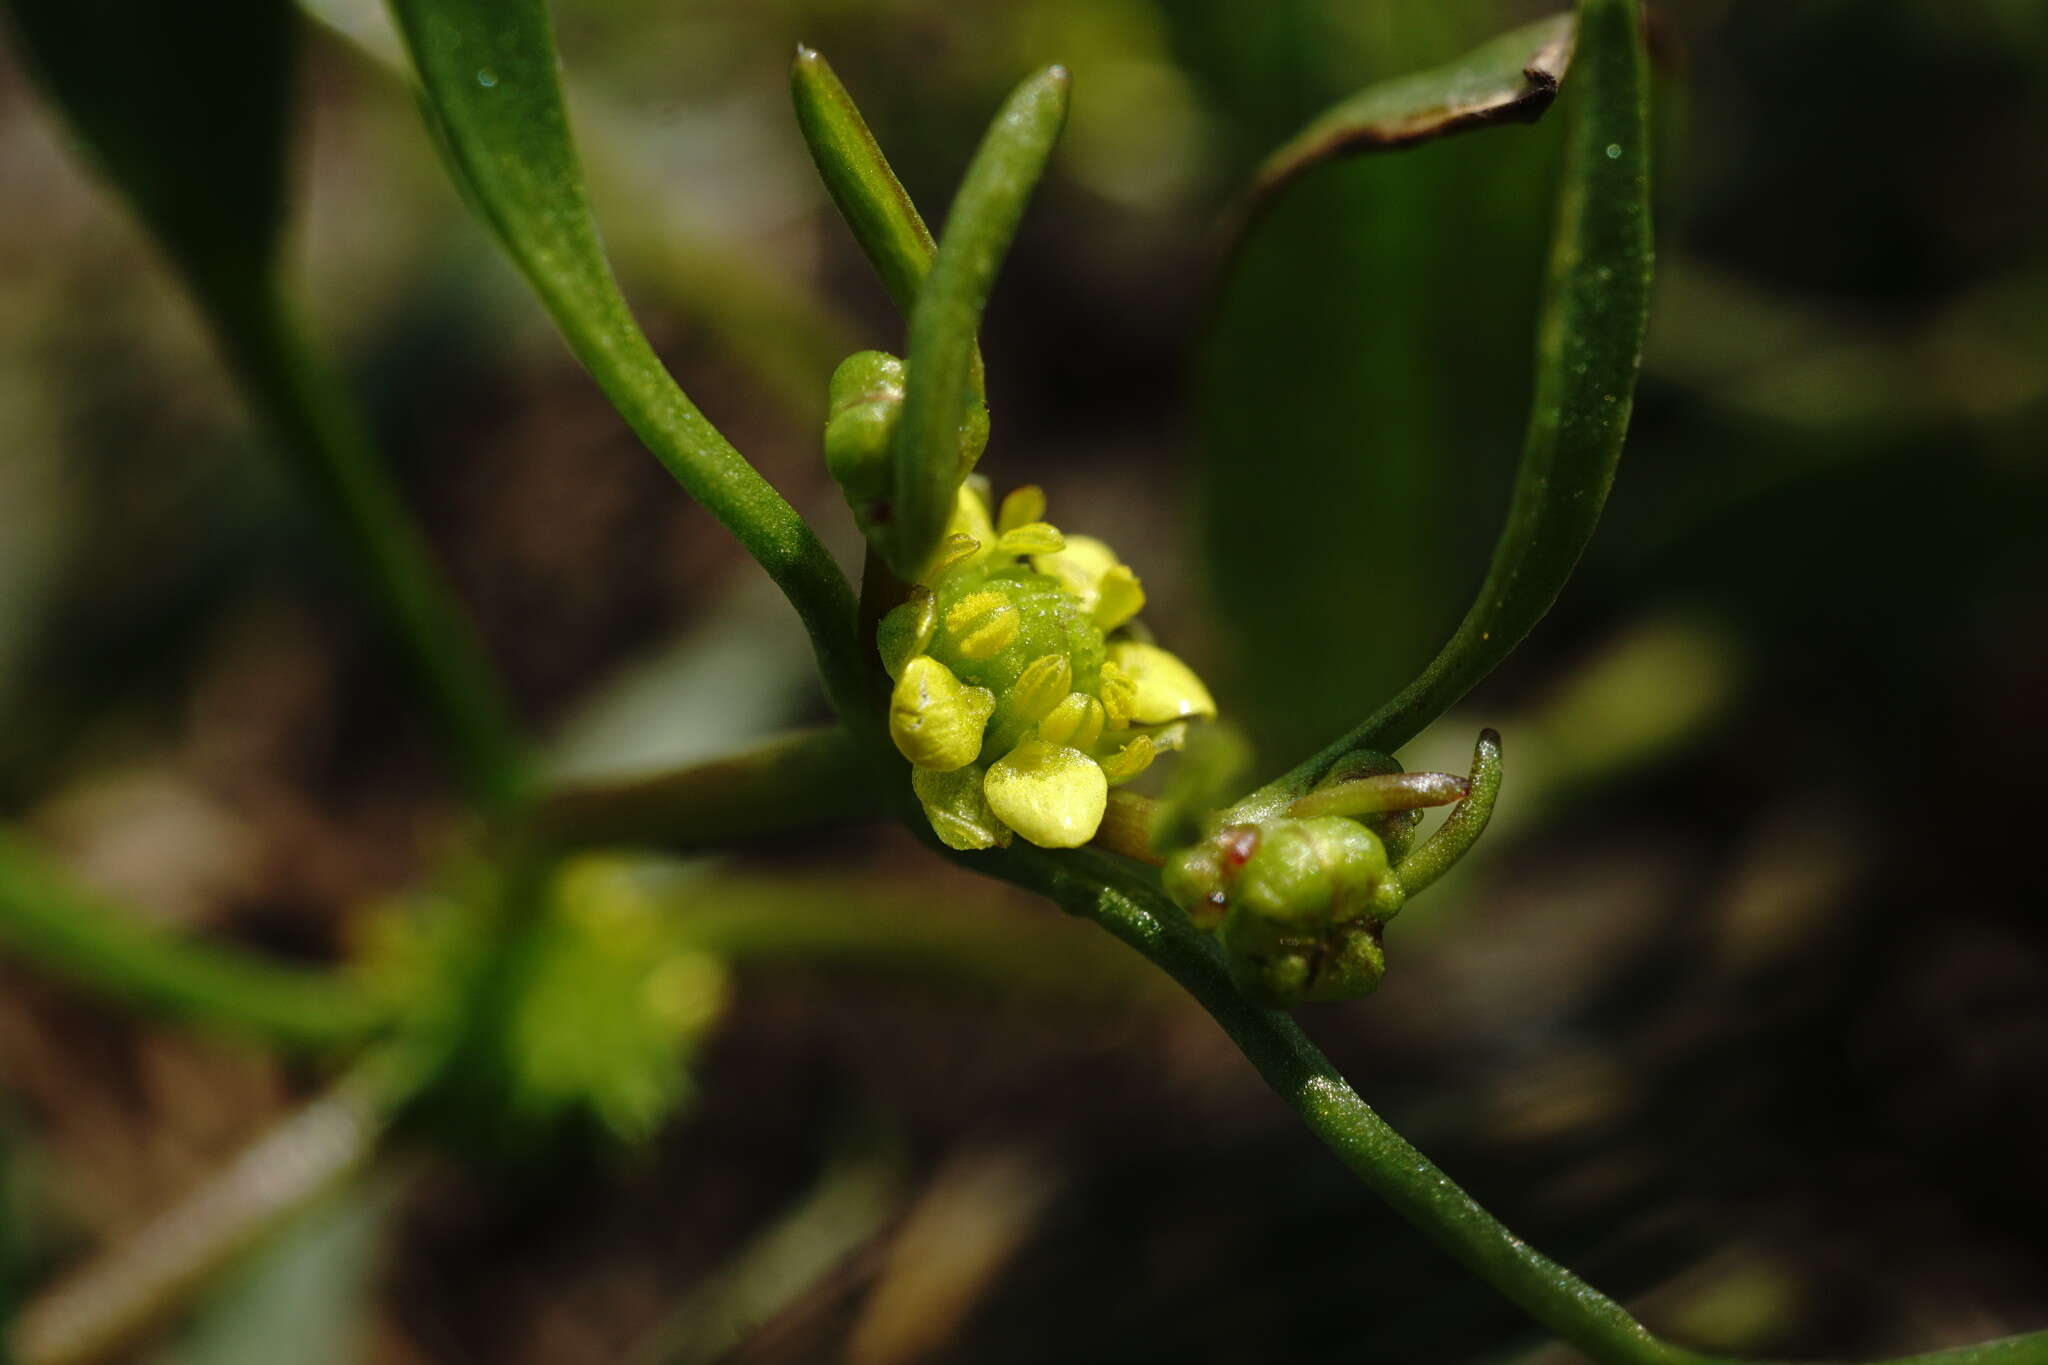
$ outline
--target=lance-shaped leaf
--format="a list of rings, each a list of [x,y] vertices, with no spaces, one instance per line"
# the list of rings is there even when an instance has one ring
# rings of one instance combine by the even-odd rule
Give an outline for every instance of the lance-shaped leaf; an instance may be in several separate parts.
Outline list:
[[[1512,501],[1479,594],[1448,643],[1411,684],[1353,731],[1273,785],[1302,791],[1346,753],[1360,748],[1391,752],[1407,742],[1493,669],[1550,609],[1591,538],[1613,479],[1628,423],[1646,319],[1651,262],[1646,65],[1637,0],[1581,0],[1572,86],[1573,109],[1545,302],[1538,332],[1536,386]]]
[[[1411,147],[1444,136],[1503,123],[1536,121],[1552,104],[1571,59],[1575,20],[1571,14],[1542,19],[1493,39],[1445,66],[1372,85],[1333,106],[1268,156],[1256,172],[1236,222],[1247,229],[1288,185],[1320,164],[1346,156]]]
[[[576,355],[637,435],[693,498],[712,511],[774,579],[805,621],[829,691],[843,714],[861,710],[865,675],[854,640],[854,603],[850,587],[809,526],[704,416],[664,369],[625,303],[599,243],[564,109],[551,27],[543,0],[392,0],[441,142],[463,187],[543,302]]]
[[[286,135],[292,83],[294,15],[284,0],[221,0],[199,21],[190,6],[161,0],[9,0],[8,8],[34,69],[104,173],[133,204],[144,223],[188,274],[210,278],[226,272],[254,276],[270,268],[282,222]]]
[[[10,0],[8,7],[37,73],[96,161],[180,271],[253,404],[277,433],[300,478],[334,521],[353,553],[373,601],[445,730],[474,798],[500,805],[518,790],[522,760],[509,708],[468,619],[436,567],[345,393],[304,335],[276,279],[296,19],[286,0],[224,0],[197,19],[191,7],[166,0]]]
[[[909,319],[936,254],[936,242],[851,97],[828,62],[814,50],[800,45],[790,71],[792,94],[800,129],[826,188],[902,316]],[[960,429],[962,460],[971,468],[987,442],[988,428],[983,361],[977,344],[972,355],[969,381],[972,391]]]
[[[898,576],[913,579],[937,543],[953,512],[958,487],[971,467],[963,461],[960,435],[976,397],[971,381],[979,323],[996,275],[1066,117],[1070,80],[1064,68],[1050,67],[1025,81],[1007,100],[977,151],[952,206],[936,256],[912,313],[904,406],[894,441],[894,520],[887,557]]]
[[[814,49],[799,45],[791,70],[791,92],[799,125],[819,174],[831,197],[901,313],[909,316],[937,249],[935,239],[882,152],[872,132],[830,64]]]

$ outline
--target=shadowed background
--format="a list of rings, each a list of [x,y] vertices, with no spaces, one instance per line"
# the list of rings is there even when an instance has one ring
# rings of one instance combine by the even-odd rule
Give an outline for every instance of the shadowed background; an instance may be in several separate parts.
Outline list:
[[[1558,610],[1507,666],[1405,755],[1411,767],[1459,767],[1480,724],[1506,735],[1503,811],[1481,852],[1392,928],[1382,993],[1304,1019],[1366,1097],[1515,1229],[1689,1342],[1778,1356],[1878,1355],[2048,1326],[2048,880],[2037,852],[2048,602],[2048,14],[2020,0],[1845,0],[1796,6],[1706,0],[1657,8],[1659,283],[1635,426],[1607,519]],[[1062,527],[1107,535],[1146,578],[1153,627],[1205,673],[1273,771],[1347,727],[1419,669],[1465,608],[1503,509],[1524,412],[1558,118],[1317,170],[1269,218],[1225,283],[1214,262],[1221,211],[1263,152],[1350,89],[1448,59],[1541,8],[1425,1],[1037,0],[734,3],[563,0],[554,13],[597,212],[630,298],[691,395],[848,558],[856,539],[816,451],[828,373],[847,350],[901,346],[901,328],[815,180],[788,109],[784,72],[799,38],[829,55],[932,220],[1005,89],[1048,60],[1075,71],[1073,119],[989,309],[990,477],[1045,485]],[[634,867],[635,914],[755,916],[787,937],[718,963],[711,1026],[652,1139],[556,1145],[522,1160],[410,1148],[259,1258],[135,1359],[413,1362],[1499,1360],[1541,1346],[1519,1317],[1381,1209],[1275,1103],[1208,1022],[1090,928],[938,866],[894,833],[863,829],[692,868]],[[0,57],[0,634],[0,809],[93,884],[165,923],[313,964],[365,956],[378,905],[432,872],[462,809],[337,559],[240,402],[172,277],[77,161],[12,57]],[[304,30],[292,251],[303,295],[557,772],[637,772],[719,752],[821,712],[796,622],[730,541],[632,441],[448,187],[372,6],[319,0]],[[0,965],[0,1282],[14,1299],[132,1233],[318,1088],[311,1068],[123,1014],[10,960]],[[550,1026],[582,1029],[574,993]]]

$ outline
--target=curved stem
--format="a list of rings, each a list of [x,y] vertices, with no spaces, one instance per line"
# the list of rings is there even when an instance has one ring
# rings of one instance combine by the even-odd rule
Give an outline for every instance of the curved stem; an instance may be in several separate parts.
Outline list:
[[[394,0],[392,5],[424,89],[425,100],[462,186],[547,308],[574,353],[639,438],[690,495],[718,518],[775,580],[806,625],[828,694],[840,716],[852,720],[868,705],[863,654],[855,637],[855,604],[851,586],[811,528],[705,417],[664,368],[627,306],[599,243],[563,106],[553,37],[544,0]]]
[[[1200,932],[1142,874],[1084,850],[1062,855],[1015,847],[998,855],[980,854],[960,860],[1046,895],[1067,910],[1096,922],[1168,973],[1214,1017],[1274,1090],[1354,1173],[1412,1224],[1553,1333],[1602,1361],[1620,1365],[1692,1365],[1706,1358],[1656,1339],[1619,1305],[1514,1235],[1391,1127],[1351,1088],[1287,1013],[1251,1005],[1235,987],[1213,938]]]
[[[1512,500],[1484,582],[1452,637],[1414,682],[1357,727],[1269,787],[1298,795],[1345,755],[1359,748],[1394,753],[1492,671],[1546,614],[1566,584],[1595,529],[1616,469],[1629,418],[1647,312],[1651,258],[1646,71],[1638,0],[1581,0],[1571,81],[1573,109],[1536,357],[1536,386]]]
[[[335,974],[279,966],[230,948],[161,933],[81,887],[20,835],[0,827],[0,943],[85,988],[164,1014],[254,1033],[280,1043],[309,1048],[340,1047],[360,1042],[385,1023],[384,1011],[376,1002]]]
[[[1604,1365],[1736,1365],[1733,1361],[1662,1340],[1634,1319],[1622,1306],[1515,1235],[1393,1129],[1359,1096],[1287,1013],[1254,1006],[1235,988],[1214,939],[1194,928],[1145,873],[1087,849],[1058,854],[1021,846],[997,853],[954,855],[957,862],[1038,892],[1109,931],[1173,978],[1217,1021],[1273,1089],[1342,1162],[1407,1221],[1551,1332]],[[1903,1357],[1879,1365],[2048,1365],[2048,1331],[1929,1354]]]

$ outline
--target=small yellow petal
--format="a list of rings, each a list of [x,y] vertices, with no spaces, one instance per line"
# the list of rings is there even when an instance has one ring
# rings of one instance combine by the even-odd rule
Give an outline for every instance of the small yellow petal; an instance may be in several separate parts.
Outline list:
[[[990,767],[984,783],[985,798],[996,815],[1027,840],[1044,848],[1066,848],[1084,845],[1097,833],[1106,806],[1107,780],[1099,764],[1079,750],[1030,739]]]
[[[908,600],[884,616],[878,628],[878,647],[887,673],[893,679],[899,678],[910,659],[925,651],[935,633],[938,619],[936,603],[928,588],[914,587]]]
[[[1021,614],[1003,593],[991,590],[972,593],[956,602],[945,614],[945,623],[961,655],[971,660],[985,660],[1004,649],[1015,640],[1022,626]]]
[[[1102,665],[1098,691],[1104,705],[1108,727],[1113,730],[1127,728],[1132,721],[1136,697],[1135,681],[1111,658]]]
[[[919,582],[928,584],[935,583],[956,566],[969,562],[980,552],[983,542],[966,533],[953,533],[942,539],[925,569],[918,576]]]
[[[1130,640],[1110,645],[1110,659],[1134,686],[1130,717],[1139,724],[1159,724],[1192,717],[1208,717],[1216,715],[1216,705],[1206,687],[1185,663],[1159,647]]]
[[[1042,521],[1046,508],[1046,497],[1041,487],[1034,485],[1026,485],[1015,489],[1003,499],[996,523],[998,532],[1007,532],[1030,523]]]
[[[992,813],[983,791],[983,770],[976,764],[950,772],[914,770],[911,782],[936,835],[949,847],[959,850],[975,850],[1008,845],[1012,832]]]
[[[1188,725],[1186,721],[1177,721],[1160,727],[1149,732],[1155,751],[1160,752],[1180,751],[1186,747]]]
[[[990,519],[986,497],[972,486],[977,480],[971,480],[959,489],[953,513],[933,557],[915,579],[919,582],[933,583],[949,569],[972,560],[995,542],[995,529]]]
[[[1092,611],[1099,597],[1098,586],[1101,580],[1118,562],[1115,552],[1101,540],[1092,537],[1076,535],[1065,537],[1065,548],[1055,553],[1034,556],[1031,563],[1035,570],[1058,578],[1085,611]]]
[[[1049,743],[1087,750],[1099,740],[1106,720],[1104,707],[1096,698],[1080,692],[1071,692],[1038,725],[1038,736]]]
[[[978,525],[993,532],[990,509],[994,506],[991,481],[985,475],[966,471],[962,476],[960,490],[960,506],[956,508],[956,515],[970,515],[978,518]],[[985,542],[993,536],[980,536]]]
[[[892,693],[890,705],[890,733],[898,749],[915,767],[946,772],[966,766],[979,755],[985,728],[994,707],[994,694],[987,689],[965,685],[944,665],[926,654],[909,659]]]
[[[1104,574],[1098,585],[1098,600],[1092,610],[1093,621],[1105,632],[1113,631],[1128,622],[1141,611],[1147,599],[1138,577],[1126,566],[1118,563]]]
[[[1128,781],[1144,772],[1154,761],[1158,751],[1151,736],[1142,734],[1135,737],[1116,754],[1101,762],[1106,778],[1113,785]]]
[[[948,533],[960,533],[968,535],[985,545],[992,544],[995,538],[995,528],[991,519],[987,480],[979,476],[972,476],[965,481],[959,490],[952,518],[947,528]]]
[[[1034,556],[1055,554],[1064,549],[1066,542],[1064,535],[1055,527],[1042,521],[1030,523],[1002,532],[995,543],[997,555]]]
[[[1025,721],[1037,721],[1046,716],[1063,700],[1072,687],[1072,669],[1069,657],[1063,654],[1042,656],[1026,666],[1006,694],[1010,711]]]

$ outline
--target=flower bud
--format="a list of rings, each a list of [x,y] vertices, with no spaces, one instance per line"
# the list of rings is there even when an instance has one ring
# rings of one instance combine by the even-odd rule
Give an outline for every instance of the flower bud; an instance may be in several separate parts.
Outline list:
[[[892,484],[891,445],[903,402],[904,367],[901,359],[880,351],[861,351],[850,356],[834,371],[829,388],[827,424],[823,441],[827,466],[851,505],[863,513],[873,501],[887,497]]]

